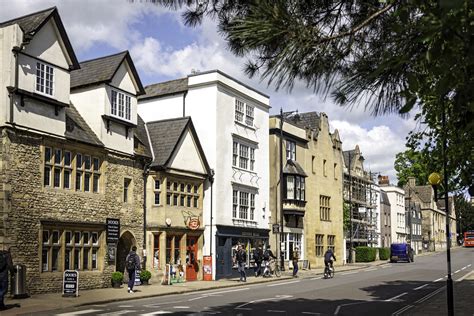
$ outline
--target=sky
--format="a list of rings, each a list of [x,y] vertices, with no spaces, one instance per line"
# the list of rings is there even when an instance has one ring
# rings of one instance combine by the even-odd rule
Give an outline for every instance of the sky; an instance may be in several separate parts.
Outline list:
[[[285,111],[297,110],[301,113],[310,111],[323,112],[328,115],[332,130],[338,129],[345,150],[353,149],[357,143],[365,159],[364,166],[368,171],[389,175],[391,183],[396,183],[396,173],[393,167],[396,154],[405,150],[405,141],[407,134],[417,126],[412,118],[402,118],[394,114],[378,117],[374,117],[365,112],[363,105],[347,109],[334,104],[331,100],[316,94],[302,83],[297,83],[291,93],[285,90],[277,91],[257,77],[250,79],[242,72],[246,59],[235,57],[227,48],[224,39],[219,35],[214,21],[207,19],[199,26],[192,28],[184,25],[179,12],[172,11],[144,1],[112,0],[0,0],[0,21],[4,21],[54,6],[58,8],[63,23],[79,62],[128,50],[130,53],[144,85],[185,77],[193,71],[202,71],[218,69],[270,96],[271,114],[278,114],[281,107]]]

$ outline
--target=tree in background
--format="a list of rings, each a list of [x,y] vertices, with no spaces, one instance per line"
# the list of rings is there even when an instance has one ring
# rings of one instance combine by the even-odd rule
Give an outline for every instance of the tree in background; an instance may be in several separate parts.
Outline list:
[[[148,0],[174,9],[185,7],[183,17],[187,25],[194,26],[207,16],[217,21],[219,30],[227,41],[231,51],[237,55],[248,57],[248,62],[244,70],[250,77],[258,75],[276,88],[292,89],[296,81],[302,81],[310,88],[331,96],[338,104],[349,107],[362,104],[373,116],[391,113],[406,115],[415,107],[418,112],[414,118],[425,125],[425,129],[412,132],[408,139],[409,147],[440,164],[442,138],[447,139],[448,149],[449,173],[461,189],[469,185],[473,174],[474,142],[474,75],[474,34],[474,0],[338,0],[328,1],[280,0],[199,0]],[[442,127],[441,120],[442,114],[446,114],[446,124]]]
[[[474,230],[474,207],[463,195],[459,195],[455,197],[455,209],[457,221],[459,227],[458,232],[464,232],[468,230]]]

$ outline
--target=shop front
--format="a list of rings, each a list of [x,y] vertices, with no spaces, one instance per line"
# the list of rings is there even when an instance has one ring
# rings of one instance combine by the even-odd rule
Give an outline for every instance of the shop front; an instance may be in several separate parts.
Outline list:
[[[249,268],[253,268],[254,264],[253,255],[253,251],[259,244],[263,247],[269,243],[269,229],[263,229],[217,225],[216,242],[216,279],[228,278],[238,275],[237,266],[232,260],[238,244],[241,244],[247,253],[247,262],[246,266]]]

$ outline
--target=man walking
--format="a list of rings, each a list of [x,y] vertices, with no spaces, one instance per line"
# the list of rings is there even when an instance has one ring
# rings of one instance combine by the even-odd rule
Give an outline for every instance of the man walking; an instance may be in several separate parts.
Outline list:
[[[294,247],[296,248],[293,251],[293,256],[292,260],[293,268],[293,277],[298,277],[297,274],[299,269],[298,266],[299,255],[299,251],[298,247]]]
[[[136,246],[133,246],[129,254],[127,255],[125,265],[128,272],[129,277],[128,286],[128,293],[134,293],[133,288],[135,281],[135,277],[136,271],[140,269],[140,259],[136,252],[137,248]]]
[[[12,275],[14,271],[11,255],[10,250],[11,249],[3,250],[4,249],[0,250],[0,310],[5,310],[6,308],[4,301],[5,294],[7,293],[8,287],[8,271],[9,273],[9,270]]]
[[[255,273],[255,277],[257,277],[262,273],[261,268],[261,266],[263,258],[263,251],[260,244],[254,249],[253,253],[253,257],[255,262],[254,271]]]
[[[238,271],[240,274],[240,281],[242,282],[246,282],[246,277],[245,266],[247,258],[247,255],[245,251],[243,250],[242,245],[239,244],[238,247],[236,255],[236,259],[238,266]]]

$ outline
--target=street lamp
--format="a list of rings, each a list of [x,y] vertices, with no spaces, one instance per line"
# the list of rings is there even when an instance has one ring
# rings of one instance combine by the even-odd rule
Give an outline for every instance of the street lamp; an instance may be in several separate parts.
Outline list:
[[[448,315],[453,316],[454,314],[453,282],[451,275],[451,271],[450,236],[449,214],[448,203],[448,181],[447,170],[446,147],[446,140],[444,137],[443,148],[444,186],[444,197],[446,217],[446,229],[447,259],[447,295]],[[437,172],[431,173],[428,179],[429,183],[433,186],[435,193],[435,199],[437,199],[437,188],[441,183],[441,176]],[[443,115],[443,126],[445,122],[444,112]]]

